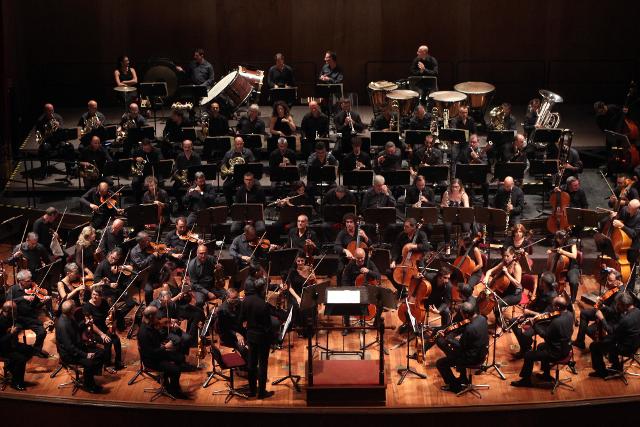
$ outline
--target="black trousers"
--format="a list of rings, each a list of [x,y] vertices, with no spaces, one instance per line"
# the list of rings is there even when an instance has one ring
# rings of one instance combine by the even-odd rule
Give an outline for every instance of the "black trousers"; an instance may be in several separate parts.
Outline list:
[[[4,367],[12,374],[12,384],[24,384],[24,376],[27,362],[33,357],[33,348],[30,346],[16,341],[9,350],[0,354],[2,357],[7,359]]]
[[[114,364],[122,364],[122,359],[121,340],[117,334],[113,334],[107,333],[107,336],[111,339],[111,343],[104,343],[104,351],[103,364],[106,366],[111,365],[112,348],[115,353],[115,357]]]
[[[190,345],[194,345],[197,341],[198,331],[198,326],[199,322],[204,321],[204,314],[202,309],[192,305],[188,304],[182,304],[178,306],[178,314],[181,319],[187,320],[187,333],[191,338]]]
[[[250,391],[252,393],[263,393],[266,391],[266,387],[270,346],[270,341],[265,339],[257,342],[249,341],[248,366],[248,379]]]
[[[25,317],[21,317],[17,319],[16,326],[20,329],[25,330],[29,330],[33,331],[36,337],[33,347],[37,350],[42,350],[47,331],[43,328],[43,324],[40,320],[36,318]]]
[[[580,320],[579,324],[578,333],[576,337],[576,342],[584,342],[586,336],[588,335],[593,338],[597,329],[596,325],[590,325],[589,322],[595,322],[596,318],[596,308],[586,308],[581,310],[580,311]]]
[[[167,359],[159,361],[143,361],[146,367],[163,373],[166,388],[170,391],[180,390],[180,384],[179,384],[181,373],[181,366],[184,362],[185,358],[183,354],[178,352],[169,352],[167,355]]]
[[[542,343],[537,348],[537,350],[528,351],[524,357],[524,362],[519,376],[524,379],[530,379],[533,371],[533,366],[536,361],[540,361],[543,373],[548,375],[550,372],[550,367],[551,363],[562,358],[548,350],[546,343]]]
[[[596,342],[592,342],[590,346],[592,367],[595,372],[602,373],[606,372],[606,366],[604,360],[605,354],[615,369],[620,369],[619,362],[619,356],[621,352],[616,343],[612,337],[607,336],[603,340]]]
[[[445,338],[438,338],[437,343],[438,347],[445,353],[445,357],[440,358],[436,362],[436,367],[441,376],[446,384],[451,386],[458,387],[462,384],[467,384],[468,380],[464,366],[472,366],[481,363],[484,358],[475,358],[471,359],[460,351],[459,345],[450,341]],[[452,368],[457,368],[460,373],[460,377],[457,378],[453,373]]]
[[[84,368],[83,381],[85,386],[91,387],[95,385],[95,375],[100,373],[103,363],[104,355],[102,350],[96,350],[94,355],[91,359],[87,358],[64,360],[62,361],[70,363],[78,364]]]

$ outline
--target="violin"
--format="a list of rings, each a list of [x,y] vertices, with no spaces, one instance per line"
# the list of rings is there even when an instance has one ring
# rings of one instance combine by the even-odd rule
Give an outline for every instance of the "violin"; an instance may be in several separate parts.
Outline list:
[[[438,331],[430,336],[425,344],[429,344],[433,345],[439,337],[443,337],[458,330],[467,325],[471,323],[471,319],[464,319],[464,320],[454,323],[450,325],[443,329],[438,330]]]
[[[149,241],[147,246],[146,251],[149,254],[156,254],[163,255],[168,253],[172,251],[172,248],[169,248],[166,244],[153,242]]]
[[[297,271],[300,276],[306,281],[306,286],[314,285],[316,282],[316,278],[313,269],[310,265],[306,264],[301,268],[298,268]]]
[[[47,300],[48,296],[48,291],[38,285],[36,286],[28,289],[25,289],[25,294],[31,296],[35,296],[39,301],[43,302]]]
[[[197,243],[199,240],[199,236],[197,233],[193,233],[189,231],[184,235],[178,235],[179,239],[187,241],[193,243]]]
[[[543,321],[553,320],[552,319],[561,315],[561,311],[554,311],[550,312],[546,312],[532,317],[527,318],[523,323],[523,325],[527,323],[531,324],[531,326],[534,326],[539,323]]]
[[[118,194],[111,194],[110,192],[106,195],[100,195],[100,204],[102,205],[106,205],[108,209],[117,209],[118,198]]]
[[[134,268],[132,265],[119,265],[121,266],[117,266],[117,271],[122,273],[125,276],[131,276],[132,274],[136,274],[138,273]]]
[[[618,285],[604,292],[598,299],[594,307],[596,310],[600,310],[607,301],[611,298],[617,294],[621,287],[622,286]]]
[[[271,247],[271,242],[267,239],[262,238],[264,239],[255,238],[255,239],[249,242],[249,246],[255,249],[259,247],[260,249],[267,250]]]

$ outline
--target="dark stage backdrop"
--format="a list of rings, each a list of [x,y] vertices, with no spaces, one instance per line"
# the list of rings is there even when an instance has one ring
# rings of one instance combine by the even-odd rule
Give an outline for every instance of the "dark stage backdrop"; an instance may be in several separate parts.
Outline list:
[[[112,72],[117,55],[125,53],[130,56],[142,79],[150,58],[165,57],[181,64],[190,59],[193,47],[203,47],[219,78],[239,63],[254,64],[265,70],[272,64],[274,53],[281,51],[295,68],[301,96],[312,95],[313,84],[325,50],[334,49],[345,72],[345,92],[358,92],[360,103],[368,103],[366,85],[373,80],[393,80],[407,76],[409,65],[419,45],[425,42],[440,63],[440,89],[451,89],[456,82],[475,80],[492,82],[497,88],[495,101],[527,102],[541,87],[562,94],[568,103],[592,102],[600,98],[613,102],[622,102],[630,79],[638,70],[638,2],[617,0],[517,0],[421,0],[208,0],[161,1],[157,0],[2,0],[2,12],[5,25],[4,56],[7,60],[4,83],[14,119],[23,117],[25,128],[45,100],[60,106],[83,106],[91,97],[103,104],[114,104]]]

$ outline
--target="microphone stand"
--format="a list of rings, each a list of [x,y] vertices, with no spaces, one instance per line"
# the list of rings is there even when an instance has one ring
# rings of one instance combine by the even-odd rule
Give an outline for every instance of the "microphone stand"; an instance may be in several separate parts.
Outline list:
[[[398,374],[400,374],[400,378],[397,384],[400,385],[403,383],[408,374],[412,374],[421,379],[426,379],[427,375],[420,373],[416,371],[410,367],[410,344],[411,340],[410,335],[410,328],[416,335],[416,343],[417,341],[416,320],[410,310],[408,298],[406,298],[405,302],[407,305],[407,312],[409,316],[411,328],[407,327],[406,334],[406,367],[397,370]]]
[[[497,327],[493,334],[492,338],[493,342],[493,347],[492,362],[489,364],[486,363],[478,370],[482,372],[487,372],[491,369],[494,369],[495,371],[502,380],[506,380],[506,376],[504,374],[500,369],[503,364],[496,362],[497,344],[497,340],[498,336]],[[499,319],[501,326],[502,330],[508,330],[508,328],[505,328],[505,323],[501,308],[500,307],[500,303],[505,301],[500,297],[491,289],[485,283],[485,292],[488,292],[493,295],[497,303],[498,307]],[[488,360],[488,354],[487,356],[487,362]],[[510,325],[510,327],[514,325]]]
[[[288,352],[287,350],[288,358],[288,371],[287,375],[276,380],[272,382],[272,385],[277,385],[289,379],[290,379],[294,388],[297,392],[301,391],[298,383],[300,382],[301,376],[292,373],[291,352],[292,345],[291,340],[291,328],[288,327],[288,324],[285,325],[285,332],[287,336],[288,345],[287,343]],[[294,308],[292,304],[287,320],[290,320],[292,317]]]

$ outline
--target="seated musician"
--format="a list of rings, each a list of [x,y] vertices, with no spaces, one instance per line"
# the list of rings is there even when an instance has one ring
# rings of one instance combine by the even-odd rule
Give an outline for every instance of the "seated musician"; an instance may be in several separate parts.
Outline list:
[[[311,255],[318,254],[320,243],[315,232],[309,228],[309,218],[305,215],[299,215],[297,219],[297,227],[292,227],[289,232],[287,238],[288,241],[286,246],[304,251]]]
[[[184,68],[180,66],[176,66],[176,70],[181,73],[184,73],[190,82],[192,84],[206,87],[208,91],[213,87],[215,79],[214,70],[212,64],[205,59],[205,51],[201,48],[194,49],[192,59]]]
[[[185,356],[180,352],[176,351],[176,345],[170,340],[165,340],[160,332],[161,327],[158,323],[158,309],[153,306],[147,306],[143,312],[142,322],[137,337],[141,360],[147,368],[161,371],[164,376],[164,383],[168,392],[173,396],[179,398],[184,398],[185,394],[181,390],[179,382],[182,368],[185,362]]]
[[[166,191],[158,186],[158,181],[156,177],[150,175],[145,178],[144,183],[146,190],[142,197],[142,204],[154,204],[158,208],[158,212],[156,221],[162,225],[170,223],[170,202],[169,197]]]
[[[338,167],[338,162],[331,152],[328,151],[324,142],[320,141],[315,144],[315,151],[307,158],[307,165],[308,169],[317,168],[321,168],[325,166],[331,166]],[[311,180],[307,176],[307,181],[309,188],[313,190],[314,195],[320,192],[319,188],[321,183],[320,181]],[[329,188],[336,186],[335,180],[331,182],[325,182]]]
[[[352,151],[344,156],[340,163],[340,169],[343,173],[347,171],[360,170],[371,170],[372,166],[371,159],[368,153],[362,151],[362,139],[355,139],[351,141]]]
[[[380,152],[376,158],[376,170],[378,173],[382,172],[399,170],[402,165],[402,154],[400,149],[396,147],[394,143],[389,141],[384,145],[384,150]]]
[[[608,373],[604,360],[605,355],[612,363],[612,369],[619,371],[624,368],[620,365],[619,355],[629,356],[633,356],[637,351],[640,345],[640,310],[634,306],[634,297],[630,294],[625,292],[615,296],[615,308],[619,316],[619,321],[616,323],[610,323],[601,310],[596,311],[596,318],[602,325],[607,334],[602,340],[591,343],[590,347],[593,372],[588,373],[590,377],[598,377],[602,378],[606,377]]]
[[[116,248],[106,254],[108,255],[99,263],[94,275],[94,283],[101,285],[102,296],[106,299],[107,303],[112,304],[118,299],[125,290],[131,279],[129,279],[121,273],[123,269],[128,267],[121,266],[120,263],[122,256],[122,249]],[[125,317],[130,310],[137,305],[129,293],[121,298],[120,303],[123,304],[116,308],[115,319],[117,329],[121,330],[125,330]],[[130,273],[135,274],[135,270]]]
[[[578,256],[577,243],[576,239],[571,237],[567,231],[560,230],[555,233],[552,246],[552,249],[547,250],[547,269],[557,273],[557,264],[559,261],[559,257],[564,257],[568,258],[568,267],[566,272],[560,272],[560,274],[566,274],[566,278],[570,286],[570,301],[571,305],[568,310],[573,311],[572,305],[575,303],[580,282],[580,267],[578,263]],[[557,279],[560,283],[561,278],[557,277]]]
[[[179,265],[184,265],[186,260],[194,257],[196,246],[205,242],[201,239],[197,238],[191,234],[187,225],[187,219],[184,217],[177,217],[175,224],[175,231],[168,233],[165,239],[166,245],[173,249],[169,255]]]
[[[59,299],[60,301],[71,300],[79,307],[90,298],[89,288],[83,282],[83,276],[78,265],[75,263],[69,263],[65,265],[64,270],[65,275],[57,284],[57,288]]]
[[[102,392],[103,387],[95,383],[94,375],[100,374],[104,358],[101,350],[90,351],[82,340],[81,329],[74,317],[76,308],[74,301],[68,300],[63,302],[61,310],[62,314],[58,319],[55,326],[56,344],[59,355],[62,362],[67,363],[79,364],[85,369],[82,376],[84,382],[83,387],[86,391],[93,394]]]
[[[420,103],[415,109],[413,114],[409,122],[409,129],[414,130],[430,130],[432,118],[431,114],[426,111],[425,107]]]
[[[136,128],[141,128],[146,125],[146,119],[140,112],[139,106],[134,102],[129,105],[128,112],[124,113],[121,118],[120,123],[119,130],[126,132],[126,136],[123,142],[123,155],[125,158],[130,156],[131,151],[137,141],[133,141],[128,132],[129,129]]]
[[[50,254],[52,253],[51,244],[53,238],[59,238],[55,231],[57,226],[58,225],[54,223],[59,219],[60,215],[59,211],[54,207],[48,207],[43,215],[34,221],[32,228],[32,231],[38,235],[38,240]]]
[[[512,226],[521,222],[522,213],[524,208],[524,193],[515,183],[512,177],[506,176],[502,184],[498,189],[494,197],[492,205],[494,208],[504,210],[509,216],[509,225]]]
[[[104,237],[102,237],[97,250],[98,253],[103,255],[108,253],[117,248],[123,248],[125,236],[124,233],[124,221],[118,218],[113,220],[109,226],[103,230]]]
[[[182,110],[172,109],[169,117],[166,121],[165,127],[163,130],[163,141],[161,144],[162,155],[167,158],[174,158],[173,154],[176,148],[176,143],[183,140],[184,138],[183,128],[190,125]]]
[[[241,157],[244,159],[244,163],[248,163],[256,161],[254,155],[250,149],[244,147],[244,139],[238,135],[234,140],[233,148],[226,152],[222,160],[221,164],[230,167],[230,161],[237,157]],[[232,197],[236,190],[236,188],[240,183],[236,182],[233,174],[229,174],[225,179],[223,186],[223,191],[228,206],[232,205],[233,201]]]
[[[141,202],[144,190],[145,178],[144,174],[146,165],[149,164],[152,168],[151,170],[154,176],[157,174],[158,166],[162,156],[160,151],[154,147],[149,139],[145,138],[141,142],[141,147],[133,151],[132,156],[133,167],[141,168],[141,174],[132,174],[131,180],[131,186],[137,204]]]
[[[33,357],[33,348],[17,339],[21,329],[16,324],[17,305],[12,301],[7,301],[2,304],[0,312],[0,356],[5,360],[4,364],[5,376],[7,371],[11,374],[11,380],[10,385],[14,390],[21,391],[27,390],[24,380],[24,376],[27,362]]]
[[[158,274],[161,267],[160,262],[161,253],[153,250],[148,233],[142,231],[137,234],[136,239],[137,244],[130,250],[130,259],[134,269],[140,272],[147,269],[140,280],[144,283],[144,298],[147,305],[153,300],[153,291],[158,285]]]
[[[557,192],[560,191],[564,191],[568,193],[570,197],[570,203],[569,207],[575,208],[588,209],[588,203],[585,191],[580,187],[580,179],[574,176],[570,176],[566,181],[566,183],[560,187],[553,190]]]
[[[596,117],[596,122],[601,131],[612,131],[618,133],[624,133],[626,126],[624,118],[628,111],[628,107],[623,107],[613,104],[606,104],[601,101],[594,102],[594,110]]]
[[[579,153],[577,149],[570,147],[568,155],[565,162],[563,176],[563,180],[567,180],[571,177],[579,177],[583,170],[584,166]]]
[[[517,252],[524,252],[523,254],[526,258],[530,268],[533,266],[533,262],[530,257],[533,253],[533,246],[530,238],[532,233],[531,231],[527,231],[526,227],[520,223],[510,228],[510,233],[506,236],[502,247],[508,247],[512,246]]]
[[[540,126],[535,126],[538,119],[538,115],[540,108],[541,104],[541,100],[538,98],[534,98],[529,101],[527,108],[527,111],[523,122],[523,126],[525,133],[526,137],[529,138],[535,128]]]
[[[616,208],[616,205],[620,211],[620,209],[628,204],[630,200],[639,199],[640,195],[635,185],[635,182],[622,173],[616,176],[616,186],[613,193],[610,197],[608,203],[609,208]]]
[[[90,226],[86,226],[81,231],[75,246],[75,250],[74,261],[86,275],[90,275],[96,270],[97,264],[95,255],[98,247],[98,244],[96,240],[96,232],[94,228]]]
[[[407,218],[403,223],[403,231],[397,235],[391,249],[391,257],[390,272],[387,272],[386,276],[389,277],[394,287],[400,291],[404,289],[401,284],[395,283],[392,272],[395,267],[403,264],[403,250],[405,247],[409,251],[416,253],[420,252],[425,253],[430,250],[430,244],[425,232],[417,229],[417,221],[413,218]],[[415,238],[415,243],[413,242]]]
[[[115,358],[113,362],[113,366],[116,371],[125,368],[122,357],[121,342],[117,332],[111,333],[107,324],[107,318],[109,314],[110,307],[108,302],[103,297],[103,293],[99,288],[92,289],[90,298],[83,306],[84,317],[92,319],[92,329],[95,335],[99,337],[104,346],[103,361],[103,366],[112,366],[111,355],[112,347],[115,353]],[[115,322],[115,313],[112,321]]]
[[[204,172],[199,171],[194,174],[195,181],[193,185],[188,189],[184,197],[183,202],[184,208],[190,212],[187,218],[187,226],[191,228],[196,224],[198,212],[214,205],[215,203],[215,189],[213,185],[206,183],[206,178]]]
[[[613,212],[610,215],[613,220],[612,226],[620,229],[632,239],[631,247],[626,255],[631,265],[638,262],[638,258],[640,254],[640,200],[634,199],[617,213]],[[636,283],[636,269],[632,269],[632,273],[629,282],[629,291],[636,293],[638,286]]]
[[[25,242],[18,244],[13,250],[12,256],[5,260],[5,263],[27,269],[33,277],[40,277],[39,271],[43,266],[53,261],[52,257],[44,246],[40,243],[38,234],[32,232],[27,233]]]
[[[348,98],[344,98],[339,101],[341,109],[334,117],[334,122],[336,126],[336,131],[341,134],[339,146],[335,150],[343,155],[351,152],[355,135],[364,131],[365,127],[359,114],[351,109],[351,100]]]
[[[418,174],[420,166],[435,166],[443,164],[443,155],[442,151],[434,146],[434,137],[430,134],[425,137],[424,146],[415,151],[412,156],[410,162],[410,167],[411,175],[414,176]]]
[[[469,108],[465,106],[461,106],[459,110],[458,114],[451,122],[451,127],[455,129],[462,129],[468,131],[469,135],[477,134],[477,126],[473,117],[469,117]]]
[[[227,290],[227,295],[225,300],[217,311],[217,316],[215,326],[216,331],[219,336],[221,344],[233,348],[247,361],[248,355],[248,348],[246,342],[246,329],[243,325],[240,319],[242,301],[240,300],[238,289],[232,287]]]
[[[303,181],[297,181],[292,183],[291,188],[291,193],[286,197],[282,199],[278,199],[274,202],[277,208],[281,208],[285,206],[311,206],[316,213],[319,209],[315,198],[307,191],[307,187]],[[286,224],[278,220],[273,223],[274,229],[277,230],[277,235],[287,234],[290,228],[295,225],[294,221]]]
[[[101,229],[105,227],[110,218],[113,218],[124,213],[123,209],[118,208],[117,204],[117,194],[114,198],[108,182],[101,182],[95,187],[90,189],[81,197],[80,202],[85,207],[90,208],[93,212],[91,224],[95,229]],[[111,199],[116,203],[112,203]]]
[[[300,129],[302,133],[301,150],[302,158],[305,159],[310,155],[312,150],[316,145],[316,138],[321,137],[325,137],[329,135],[329,117],[322,112],[317,102],[315,101],[310,101],[308,105],[309,107],[309,112],[304,115],[300,125]]]
[[[466,148],[462,148],[457,159],[457,164],[462,164],[466,165],[473,164],[488,164],[487,154],[486,154],[485,150],[490,149],[490,146],[483,149],[479,148],[479,139],[477,134],[471,134],[469,137],[469,143]],[[484,206],[487,207],[489,204],[489,185],[486,179],[480,183],[483,193]],[[474,195],[471,188],[469,188],[470,197],[473,199]]]
[[[518,133],[515,138],[512,144],[504,144],[502,148],[502,152],[500,154],[501,158],[498,161],[509,162],[528,163],[527,154],[527,150],[525,136]]]
[[[193,166],[199,166],[203,163],[200,157],[193,149],[193,142],[187,139],[182,142],[182,152],[179,153],[175,159],[174,168],[172,175],[173,182],[171,195],[178,201],[178,207],[181,212],[184,208],[183,203],[183,198],[186,193],[189,183],[187,175],[187,170]]]
[[[251,104],[248,109],[247,115],[241,117],[238,121],[236,129],[237,134],[242,135],[253,134],[266,135],[265,123],[260,119],[260,110],[258,104]]]
[[[481,250],[478,246],[480,242],[480,238],[474,238],[469,234],[466,233],[459,238],[457,256],[460,257],[464,257],[468,253],[469,258],[475,263],[475,267],[469,272],[468,271],[469,277],[465,277],[465,281],[461,283],[458,283],[458,289],[466,301],[470,297],[471,297],[474,286],[478,284],[482,279],[484,264]],[[460,267],[456,264],[453,264],[457,267]]]
[[[299,251],[296,256],[295,261],[295,266],[287,272],[283,272],[282,276],[284,285],[287,292],[287,301],[294,310],[293,315],[293,320],[294,324],[299,326],[308,325],[310,320],[314,314],[313,310],[307,311],[301,311],[300,308],[303,291],[305,287],[316,283],[316,277],[311,266],[306,263],[306,259],[303,252]]]
[[[406,208],[413,207],[432,207],[436,206],[435,199],[435,195],[433,191],[430,187],[427,187],[425,178],[421,175],[418,175],[414,178],[412,186],[407,189],[404,201]],[[433,231],[433,224],[428,223],[423,225],[423,228],[426,232],[430,241]]]
[[[459,308],[464,322],[469,321],[469,323],[462,326],[442,337],[437,337],[436,344],[446,355],[436,361],[436,366],[445,384],[440,389],[457,393],[463,389],[463,384],[468,384],[469,380],[466,376],[465,366],[474,366],[482,363],[488,353],[489,339],[487,321],[486,317],[477,314],[474,305],[469,302],[464,302]],[[459,378],[454,377],[451,367],[456,367],[461,374]]]
[[[85,188],[85,190],[97,185],[101,181],[107,182],[112,185],[112,179],[104,175],[105,164],[113,160],[109,153],[103,145],[99,136],[93,134],[87,147],[80,150],[79,163],[81,170],[80,175],[82,176]]]
[[[269,160],[269,167],[271,171],[279,167],[293,166],[296,165],[296,155],[294,150],[288,148],[288,142],[286,138],[280,137],[277,142],[277,148],[270,153]]]
[[[288,106],[284,101],[276,101],[274,104],[269,127],[271,136],[276,138],[280,137],[289,136],[296,132],[296,125]]]
[[[441,327],[447,327],[451,322],[451,316],[450,307],[452,296],[451,271],[447,266],[442,266],[437,272],[424,274],[426,280],[432,285],[432,290],[430,295],[424,302],[424,308],[428,311],[433,305],[440,316]]]
[[[356,233],[356,217],[353,213],[348,213],[343,216],[344,227],[337,235],[334,245],[334,251],[341,256],[338,267],[338,282],[340,281],[340,277],[347,263],[354,259],[354,254],[349,251],[348,247],[350,243],[354,242],[354,247],[358,236]],[[360,228],[358,233],[360,237],[360,241],[366,245],[372,244],[364,229]]]
[[[369,208],[390,207],[396,207],[396,201],[386,184],[384,176],[380,175],[374,175],[372,188],[366,191],[362,199],[361,210],[363,211]]]
[[[537,346],[536,350],[528,350],[524,355],[524,362],[520,372],[520,380],[511,382],[511,385],[517,387],[528,387],[532,386],[531,377],[535,361],[540,361],[543,373],[540,378],[545,381],[552,381],[554,380],[550,373],[550,367],[552,362],[564,359],[568,355],[571,350],[571,339],[573,331],[573,325],[574,321],[573,314],[566,309],[569,304],[565,297],[559,296],[553,299],[553,316],[546,330],[538,330],[539,335],[544,338],[545,342]]]
[[[192,259],[187,267],[187,273],[190,279],[191,285],[195,295],[197,307],[203,307],[206,302],[213,299],[218,298],[222,299],[225,295],[224,289],[219,289],[215,286],[214,273],[216,265],[216,260],[212,255],[208,255],[208,248],[204,245],[199,245],[196,252],[196,257]]]
[[[413,59],[409,69],[411,76],[431,76],[438,77],[438,62],[435,57],[429,55],[429,51],[428,46],[422,45],[418,47],[416,58]],[[420,99],[421,103],[426,103],[427,96],[429,95],[430,90],[437,90],[437,88],[431,88],[431,86],[426,86],[420,83],[417,88],[420,90]]]
[[[334,188],[330,189],[325,195],[322,201],[322,209],[323,213],[326,209],[331,209],[331,206],[346,205],[352,205],[357,206],[358,204],[355,195],[345,187],[341,185],[339,185]]]
[[[197,338],[197,322],[192,327],[196,334],[192,335],[182,330],[179,325],[180,311],[177,305],[173,300],[170,291],[162,289],[157,298],[150,303],[149,306],[157,308],[157,313],[156,317],[160,320],[165,320],[169,324],[161,329],[161,334],[165,340],[173,341],[176,350],[188,356],[190,347],[196,344]]]
[[[205,136],[214,137],[222,136],[226,136],[230,134],[230,130],[228,120],[225,116],[220,113],[220,106],[218,102],[212,102],[208,108],[208,116],[206,124],[206,128],[207,130]]]
[[[259,253],[261,248],[256,248],[255,244],[258,242],[255,229],[252,225],[246,225],[242,234],[234,238],[229,248],[229,253],[230,255],[238,265],[238,271],[250,264],[252,259],[252,256]]]
[[[443,207],[461,207],[466,208],[470,207],[469,197],[465,190],[461,180],[455,177],[446,191],[442,194],[440,206]],[[450,248],[452,241],[451,235],[454,223],[444,222],[444,240],[446,255],[450,255]],[[471,224],[468,223],[459,224],[462,232],[467,233],[471,230]]]
[[[364,280],[363,284],[367,284],[371,280],[379,282],[381,276],[377,267],[370,258],[367,257],[367,252],[361,248],[357,248],[354,252],[352,259],[345,266],[341,276],[340,285],[343,286],[355,286],[357,277],[364,274]],[[347,335],[350,324],[349,316],[343,316],[343,325],[345,328],[343,331],[343,336]]]
[[[275,58],[275,64],[268,69],[267,76],[267,85],[269,89],[291,87],[295,86],[294,81],[294,74],[291,66],[285,64],[285,56],[281,53],[276,53]]]
[[[65,162],[66,175],[65,179],[68,184],[73,176],[73,168],[75,157],[75,153],[73,145],[66,140],[64,130],[64,122],[62,116],[55,112],[53,104],[45,103],[43,113],[37,120],[35,125],[36,131],[36,142],[39,143],[38,152],[38,156],[41,166],[41,173],[40,178],[44,180],[49,164],[49,160],[57,155],[63,158]]]
[[[373,131],[391,131],[392,121],[392,112],[390,106],[386,106],[378,116],[373,120],[372,127]],[[396,125],[395,125],[397,130],[397,123]]]
[[[252,172],[246,172],[243,177],[243,184],[238,189],[235,195],[235,204],[262,204],[264,207],[266,199],[263,191],[259,183],[258,184]],[[245,224],[240,221],[233,221],[231,228],[231,235],[237,235]],[[262,234],[265,230],[265,225],[264,220],[259,219],[254,221],[253,221],[257,234]]]
[[[596,312],[599,310],[610,326],[614,325],[618,320],[618,313],[615,306],[616,296],[624,292],[623,285],[621,280],[622,276],[619,272],[613,269],[606,269],[605,291],[598,299],[595,307],[584,307],[580,302],[580,320],[578,333],[572,345],[583,350],[586,348],[585,343],[585,338],[587,335],[595,341],[600,333],[601,324],[597,324]],[[588,324],[593,321],[595,324]]]
[[[535,297],[531,301],[523,311],[523,315],[515,322],[525,321],[512,329],[515,335],[519,345],[519,351],[514,354],[514,358],[519,359],[524,357],[527,352],[531,350],[533,343],[533,338],[536,334],[544,337],[549,326],[548,322],[539,322],[529,323],[533,319],[540,314],[553,312],[553,301],[557,297],[555,276],[551,271],[546,271],[541,274]],[[526,319],[530,319],[528,323]]]
[[[502,260],[495,266],[486,271],[484,279],[485,285],[490,287],[496,294],[499,297],[494,308],[494,312],[496,320],[496,333],[499,334],[501,330],[501,312],[507,307],[519,304],[521,300],[522,288],[522,268],[517,259],[514,247],[502,248]],[[497,289],[502,286],[503,290]]]
[[[502,109],[503,114],[502,125],[502,130],[517,130],[517,124],[515,116],[512,113],[512,105],[504,101],[500,106]],[[496,130],[493,121],[486,126],[490,130]]]
[[[98,103],[94,100],[90,100],[88,103],[87,111],[81,115],[77,126],[81,128],[81,139],[80,137],[81,145],[86,146],[89,142],[93,133],[99,129],[103,129],[106,122],[106,118],[104,114],[98,110]]]

